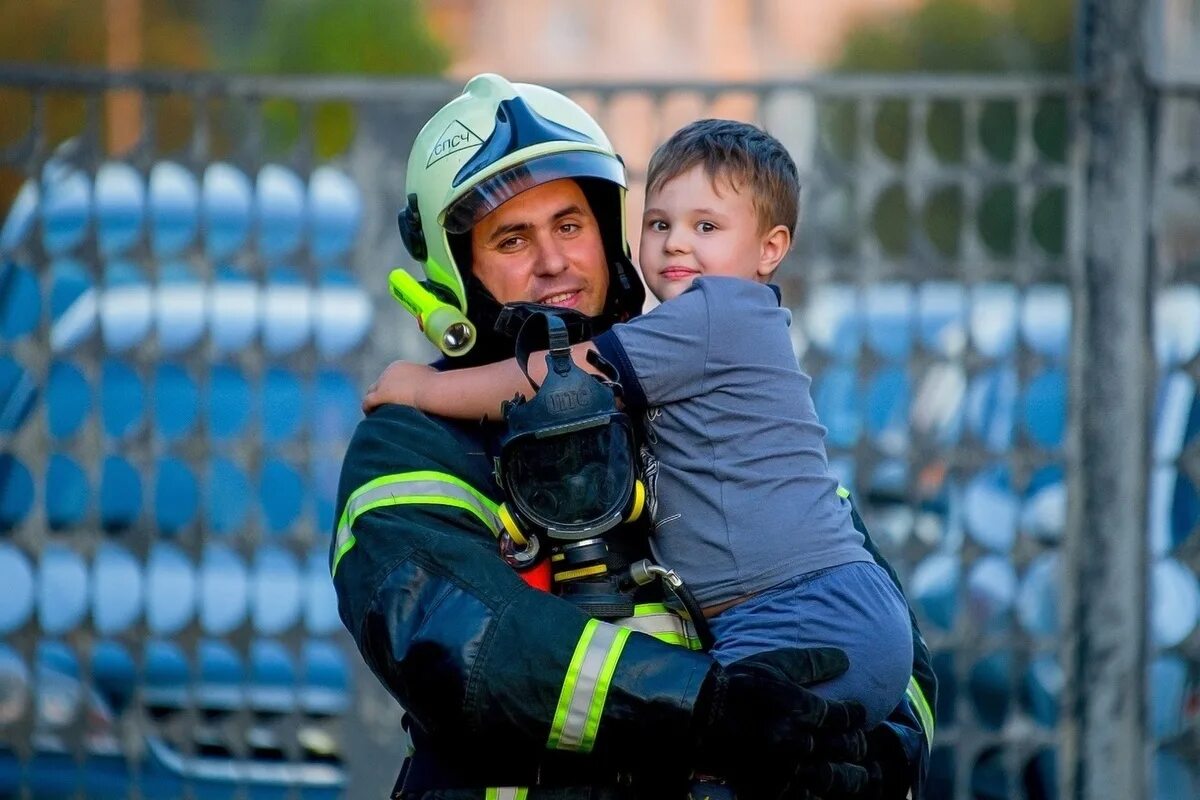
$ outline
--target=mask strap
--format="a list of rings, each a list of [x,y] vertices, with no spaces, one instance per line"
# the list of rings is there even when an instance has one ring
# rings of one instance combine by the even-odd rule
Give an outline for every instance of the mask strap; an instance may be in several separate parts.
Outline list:
[[[566,323],[557,315],[537,310],[525,320],[517,335],[515,345],[515,357],[518,365],[535,392],[541,388],[530,376],[528,370],[528,361],[533,352],[542,347],[534,345],[547,340],[553,370],[560,376],[566,376],[573,365],[571,360],[570,341]],[[546,335],[541,335],[543,327]]]

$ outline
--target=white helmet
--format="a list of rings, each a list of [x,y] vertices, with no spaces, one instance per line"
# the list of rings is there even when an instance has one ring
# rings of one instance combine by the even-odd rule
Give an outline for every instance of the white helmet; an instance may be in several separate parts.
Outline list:
[[[399,224],[404,243],[414,259],[423,263],[429,288],[473,318],[469,306],[469,238],[463,236],[483,217],[519,193],[544,183],[565,178],[577,178],[599,223],[612,278],[606,312],[626,316],[639,313],[645,294],[630,261],[625,226],[625,167],[603,131],[591,116],[563,94],[533,84],[514,84],[495,74],[483,74],[469,80],[462,94],[440,109],[418,133],[409,157],[406,179],[407,206],[399,213]]]

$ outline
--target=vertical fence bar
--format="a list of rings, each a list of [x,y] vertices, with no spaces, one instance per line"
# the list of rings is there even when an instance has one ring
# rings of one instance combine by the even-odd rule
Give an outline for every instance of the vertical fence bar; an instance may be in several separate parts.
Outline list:
[[[1073,283],[1076,310],[1071,365],[1069,512],[1063,563],[1063,663],[1066,675],[1061,736],[1060,797],[1071,800],[1137,800],[1150,796],[1146,685],[1148,640],[1148,541],[1146,533],[1150,393],[1154,377],[1150,331],[1150,287],[1147,246],[1150,157],[1149,116],[1151,97],[1144,72],[1143,23],[1146,11],[1143,0],[1083,0],[1080,5],[1079,53],[1084,92],[1077,132],[1087,140],[1082,157],[1082,257],[1075,259]]]

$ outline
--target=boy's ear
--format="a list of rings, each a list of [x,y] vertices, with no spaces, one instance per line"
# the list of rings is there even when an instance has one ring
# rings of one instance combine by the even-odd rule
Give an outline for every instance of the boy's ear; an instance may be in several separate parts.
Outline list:
[[[791,240],[791,235],[787,227],[783,225],[777,225],[767,232],[761,240],[760,258],[757,270],[758,275],[765,279],[772,275],[790,248]]]

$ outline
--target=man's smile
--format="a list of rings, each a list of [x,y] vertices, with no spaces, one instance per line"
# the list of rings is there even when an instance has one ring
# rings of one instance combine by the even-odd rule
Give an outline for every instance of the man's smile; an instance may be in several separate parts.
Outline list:
[[[567,308],[572,308],[577,305],[581,291],[580,288],[568,291],[558,292],[544,296],[537,301],[541,304]]]

